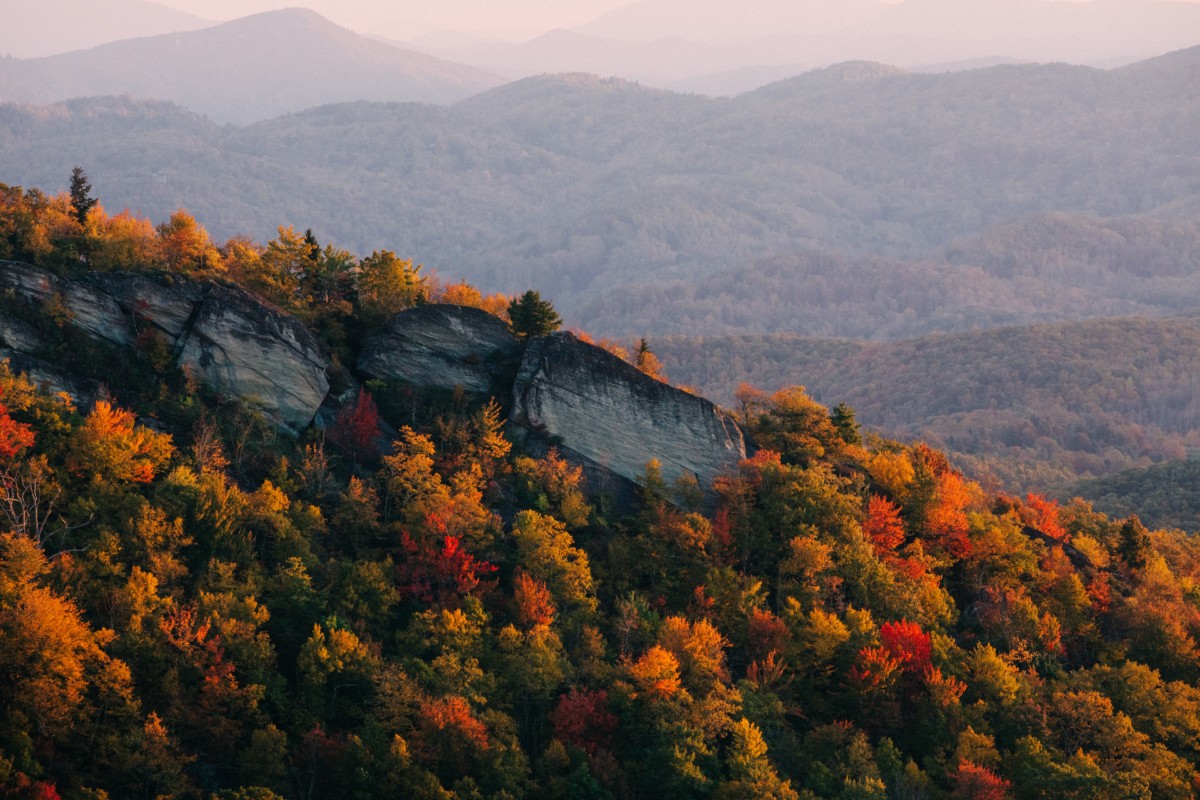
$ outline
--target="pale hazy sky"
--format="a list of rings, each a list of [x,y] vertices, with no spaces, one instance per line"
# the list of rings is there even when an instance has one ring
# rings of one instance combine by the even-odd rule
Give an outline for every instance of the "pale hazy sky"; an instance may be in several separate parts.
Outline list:
[[[633,0],[289,0],[156,0],[161,4],[213,19],[230,19],[258,12],[292,6],[305,6],[342,25],[362,33],[409,39],[433,32],[454,30],[494,36],[515,37],[531,36],[556,27],[568,27],[583,24],[610,10],[632,4]]]
[[[579,26],[610,10],[636,4],[637,0],[154,0],[158,3],[211,19],[226,20],[264,11],[295,6],[308,7],[339,24],[361,33],[378,35],[400,40],[412,40],[430,33],[446,31],[466,32],[485,37],[517,41],[532,37],[554,28]],[[904,0],[880,0],[886,3],[896,3]],[[1062,0],[1068,2],[1085,2],[1089,0]],[[1199,4],[1200,0],[1182,0]],[[962,0],[968,7],[972,0]]]

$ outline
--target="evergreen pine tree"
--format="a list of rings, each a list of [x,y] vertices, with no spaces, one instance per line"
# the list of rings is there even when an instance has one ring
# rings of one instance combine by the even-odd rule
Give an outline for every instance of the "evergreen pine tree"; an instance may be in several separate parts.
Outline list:
[[[520,341],[539,336],[543,336],[558,330],[562,321],[550,302],[542,300],[538,291],[528,290],[520,297],[510,302],[508,309],[511,331]]]
[[[860,432],[860,425],[856,420],[855,410],[843,402],[835,407],[830,415],[831,421],[837,430],[840,437],[846,444],[854,445],[863,443]]]
[[[1137,516],[1132,516],[1120,527],[1117,549],[1118,554],[1131,569],[1143,569],[1147,562],[1147,558],[1152,549],[1149,533]]]
[[[98,200],[91,196],[92,187],[85,172],[81,166],[76,165],[72,171],[69,191],[71,203],[75,218],[81,225],[85,225],[88,214],[97,204]]]

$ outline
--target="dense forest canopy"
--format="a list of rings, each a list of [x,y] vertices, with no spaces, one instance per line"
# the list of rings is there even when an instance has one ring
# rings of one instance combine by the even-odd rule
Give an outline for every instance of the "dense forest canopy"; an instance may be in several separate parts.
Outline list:
[[[287,228],[265,246],[240,238],[219,245],[183,210],[161,224],[73,205],[71,197],[3,187],[0,193],[0,255],[71,273],[117,269],[241,284],[300,317],[340,359],[346,402],[326,427],[284,436],[248,404],[214,399],[162,357],[161,343],[147,335],[122,370],[108,370],[109,396],[85,407],[39,389],[5,365],[0,371],[0,789],[13,798],[177,797],[182,798],[694,798],[1190,798],[1200,782],[1200,616],[1195,589],[1200,553],[1191,537],[1096,513],[1086,504],[987,493],[932,447],[862,436],[852,408],[824,408],[801,389],[739,391],[733,411],[759,449],[711,487],[665,482],[651,461],[630,504],[589,492],[579,469],[558,453],[524,454],[505,437],[502,400],[420,394],[419,387],[357,386],[351,365],[363,334],[414,303],[449,301],[504,311],[521,303],[460,285],[438,286],[386,250],[361,259]],[[76,369],[111,367],[76,331],[61,302],[1,297],[0,317],[40,325],[48,358],[76,358]]]
[[[784,334],[769,336],[663,337],[655,345],[673,377],[723,402],[733,402],[736,387],[743,381],[770,388],[801,382],[824,403],[849,402],[876,432],[929,441],[951,452],[960,468],[1012,490],[1054,491],[1068,498],[1080,491],[1097,500],[1091,489],[1076,486],[1076,480],[1185,457],[1199,448],[1196,375],[1200,374],[1200,324],[1193,313],[1159,320],[1113,319],[924,336],[893,342],[817,339]]]

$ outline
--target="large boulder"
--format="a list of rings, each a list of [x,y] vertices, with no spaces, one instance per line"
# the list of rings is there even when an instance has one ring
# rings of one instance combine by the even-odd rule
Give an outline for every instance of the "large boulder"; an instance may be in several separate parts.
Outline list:
[[[480,309],[453,305],[423,305],[395,314],[385,329],[367,339],[358,361],[359,371],[372,378],[402,381],[419,387],[452,390],[458,387],[478,396],[498,394],[497,382],[515,360],[516,342],[503,321]]]
[[[329,364],[311,333],[295,319],[274,309],[240,289],[211,285],[185,336],[178,358],[180,365],[191,370],[210,388],[218,392],[257,402],[266,413],[294,429],[302,429],[310,424],[329,391],[326,373]]]
[[[298,321],[241,289],[162,275],[111,273],[64,277],[18,262],[0,262],[0,286],[34,303],[61,302],[72,324],[93,336],[120,347],[133,347],[139,331],[156,330],[167,339],[177,365],[192,372],[210,390],[257,404],[269,416],[289,429],[298,430],[310,424],[330,389],[326,373],[329,363],[312,334]],[[40,345],[30,328],[14,317],[0,321],[0,342],[8,352],[36,358]],[[54,383],[62,387],[70,381],[60,375]]]
[[[646,465],[655,458],[660,462],[664,479],[670,481],[689,473],[707,490],[716,476],[733,470],[747,454],[745,437],[739,426],[714,404],[649,377],[605,350],[582,342],[569,333],[557,333],[529,342],[514,384],[510,422],[536,438],[555,443],[567,456],[631,482],[644,475]]]

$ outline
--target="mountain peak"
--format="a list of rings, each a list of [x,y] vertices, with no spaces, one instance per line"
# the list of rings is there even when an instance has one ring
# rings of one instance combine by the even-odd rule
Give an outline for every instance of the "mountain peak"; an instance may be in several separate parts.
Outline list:
[[[266,23],[295,22],[310,24],[321,24],[333,27],[341,27],[316,11],[305,7],[294,6],[278,9],[273,9],[236,18],[223,24],[223,26],[234,26]]]
[[[330,103],[358,100],[449,103],[497,85],[501,80],[480,70],[363,37],[306,8],[288,8],[256,14],[196,31],[166,34],[114,42],[85,51],[4,64],[0,77],[0,100],[49,102],[88,95],[120,95],[169,100],[223,122],[251,122]]]

